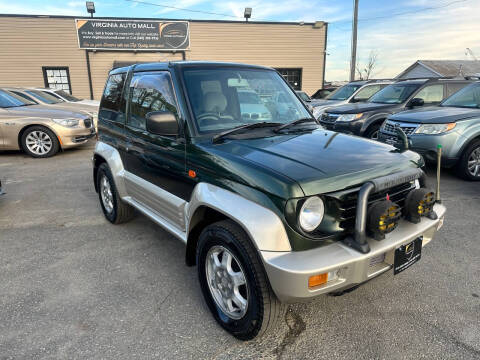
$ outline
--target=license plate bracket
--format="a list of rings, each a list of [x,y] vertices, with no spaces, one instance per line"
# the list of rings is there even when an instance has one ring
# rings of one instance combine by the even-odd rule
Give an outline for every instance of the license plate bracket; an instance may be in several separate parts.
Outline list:
[[[419,261],[421,257],[422,245],[423,238],[420,237],[407,244],[401,246],[395,250],[394,257],[394,275],[398,274],[408,268],[415,263]]]

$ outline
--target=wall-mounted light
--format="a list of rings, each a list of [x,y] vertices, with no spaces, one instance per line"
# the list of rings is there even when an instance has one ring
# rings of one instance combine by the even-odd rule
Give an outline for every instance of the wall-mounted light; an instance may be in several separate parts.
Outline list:
[[[95,13],[95,6],[93,1],[86,1],[86,7],[88,14],[89,12],[92,18],[93,18],[93,14]]]
[[[245,7],[244,16],[245,20],[246,18],[246,22],[248,22],[248,19],[251,18],[252,10],[252,8],[247,7],[246,9]]]

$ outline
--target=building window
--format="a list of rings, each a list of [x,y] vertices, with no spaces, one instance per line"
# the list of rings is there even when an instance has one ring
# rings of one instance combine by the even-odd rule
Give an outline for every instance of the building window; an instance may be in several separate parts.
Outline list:
[[[301,90],[302,69],[300,68],[277,68],[276,70],[280,73],[295,90]]]
[[[63,90],[71,94],[71,85],[70,80],[69,71],[68,67],[42,67],[44,79],[45,87],[57,90]]]

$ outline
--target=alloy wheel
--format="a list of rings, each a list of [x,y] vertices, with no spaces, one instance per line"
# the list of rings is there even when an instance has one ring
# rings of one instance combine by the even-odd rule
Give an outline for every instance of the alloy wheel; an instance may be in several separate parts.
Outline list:
[[[47,133],[40,130],[34,130],[28,134],[25,140],[26,145],[29,151],[34,154],[39,155],[44,155],[50,152],[53,146],[53,142],[51,138]]]
[[[209,289],[212,296],[215,302],[225,315],[232,319],[236,320],[240,319],[246,314],[248,306],[248,298],[249,290],[245,275],[240,263],[237,259],[229,250],[222,246],[216,246],[211,247],[207,254],[205,265],[206,276]]]
[[[374,131],[370,136],[370,139],[374,140],[378,140],[379,130]]]
[[[105,175],[103,175],[100,182],[100,192],[102,200],[103,205],[107,213],[111,213],[113,210],[113,195],[110,183],[108,179]]]
[[[467,164],[468,168],[468,172],[473,176],[476,177],[480,176],[480,147],[476,147],[470,154]]]

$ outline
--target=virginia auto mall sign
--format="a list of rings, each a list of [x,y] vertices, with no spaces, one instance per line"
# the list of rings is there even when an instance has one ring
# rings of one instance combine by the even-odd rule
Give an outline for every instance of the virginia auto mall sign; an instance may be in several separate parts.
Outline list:
[[[125,50],[152,50],[161,51],[184,50],[189,49],[189,23],[185,21],[128,20],[94,19],[89,20],[85,19],[76,19],[76,25],[79,48],[86,49]]]

